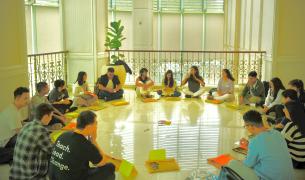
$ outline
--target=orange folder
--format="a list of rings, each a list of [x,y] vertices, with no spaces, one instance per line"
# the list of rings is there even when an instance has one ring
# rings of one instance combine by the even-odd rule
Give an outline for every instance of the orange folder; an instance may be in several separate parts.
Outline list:
[[[76,129],[76,123],[74,122],[72,122],[68,124],[62,128],[62,130],[66,130],[71,131]]]
[[[219,155],[218,157],[212,158],[207,159],[208,163],[219,169],[223,166],[227,165],[230,161],[234,159],[231,155],[227,154],[222,154],[224,155]]]
[[[223,101],[217,100],[212,100],[206,99],[205,102],[215,104],[219,104],[223,103]]]
[[[152,98],[143,98],[142,101],[146,103],[151,102],[157,102],[159,100]]]
[[[92,96],[95,96],[93,97],[97,96],[97,95],[89,91],[85,91],[87,92],[84,92],[84,94]]]

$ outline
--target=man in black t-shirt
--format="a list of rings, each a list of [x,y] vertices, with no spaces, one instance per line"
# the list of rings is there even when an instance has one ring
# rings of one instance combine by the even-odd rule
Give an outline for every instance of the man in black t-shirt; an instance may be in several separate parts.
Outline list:
[[[98,86],[98,90],[97,94],[100,99],[105,99],[103,100],[108,101],[122,98],[124,93],[122,89],[121,84],[119,80],[118,76],[114,75],[114,68],[110,68],[112,67],[108,68],[107,73],[103,75],[99,78],[97,86]]]
[[[105,161],[103,158],[104,153],[100,148],[96,141],[97,133],[97,125],[96,116],[93,112],[89,111],[83,111],[77,119],[77,123],[76,130],[69,132],[64,133],[59,137],[55,143],[50,160],[49,174],[50,180],[111,180],[115,179],[115,166],[109,163],[105,165]],[[97,167],[91,168],[89,167],[89,161]]]

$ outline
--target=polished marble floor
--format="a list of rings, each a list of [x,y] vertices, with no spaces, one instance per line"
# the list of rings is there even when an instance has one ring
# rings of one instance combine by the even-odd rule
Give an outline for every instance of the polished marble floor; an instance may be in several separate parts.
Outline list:
[[[245,158],[244,156],[236,153],[231,150],[235,142],[242,137],[248,135],[243,127],[242,112],[227,108],[224,104],[218,105],[205,103],[202,99],[183,99],[180,101],[167,101],[162,99],[157,102],[147,103],[143,103],[140,99],[136,98],[134,91],[130,90],[126,90],[124,97],[131,104],[124,106],[113,106],[109,103],[104,104],[108,107],[98,112],[98,141],[104,151],[116,157],[125,159],[133,163],[138,171],[138,175],[133,179],[142,180],[184,180],[193,171],[199,169],[203,171],[215,173],[216,169],[207,164],[206,159],[224,153],[229,153],[239,159]],[[178,162],[181,170],[176,172],[149,174],[144,165],[150,150],[160,148],[166,149],[167,157],[174,157]],[[0,166],[0,179],[7,179],[7,172],[8,167]],[[297,170],[296,175],[297,179],[305,179],[305,170]],[[159,126],[158,120],[171,120],[172,124],[169,126]],[[117,174],[117,179],[123,179],[121,175]]]

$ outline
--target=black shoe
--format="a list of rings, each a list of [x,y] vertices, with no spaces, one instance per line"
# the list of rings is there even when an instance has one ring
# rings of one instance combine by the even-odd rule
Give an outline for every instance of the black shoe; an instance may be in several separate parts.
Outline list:
[[[191,98],[193,96],[189,95],[185,95],[185,98]]]

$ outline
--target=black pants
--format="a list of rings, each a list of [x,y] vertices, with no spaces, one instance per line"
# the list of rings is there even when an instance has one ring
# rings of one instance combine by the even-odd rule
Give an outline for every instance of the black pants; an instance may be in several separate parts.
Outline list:
[[[109,163],[101,167],[94,168],[90,168],[89,173],[88,171],[88,176],[87,180],[114,180],[115,178],[115,166],[113,164]]]
[[[109,163],[108,163],[101,167],[91,168],[90,168],[87,173],[87,177],[86,180],[115,180],[115,167],[113,164]],[[50,180],[59,180],[59,175],[51,170],[49,170],[48,175]]]
[[[300,162],[296,161],[293,159],[292,158],[293,167],[296,169],[305,169],[305,162]]]
[[[123,96],[124,91],[121,89],[115,93],[110,93],[106,91],[99,91],[98,95],[99,99],[103,99],[107,101],[118,99],[122,98]]]
[[[4,164],[12,162],[13,158],[15,143],[16,145],[17,135],[16,135],[14,136],[13,136],[5,146],[6,147],[0,147],[0,164]]]
[[[72,100],[68,100],[70,101],[70,104],[66,105],[67,104],[52,104],[54,108],[55,108],[63,114],[64,114],[68,111],[66,110],[69,110],[73,102]]]

